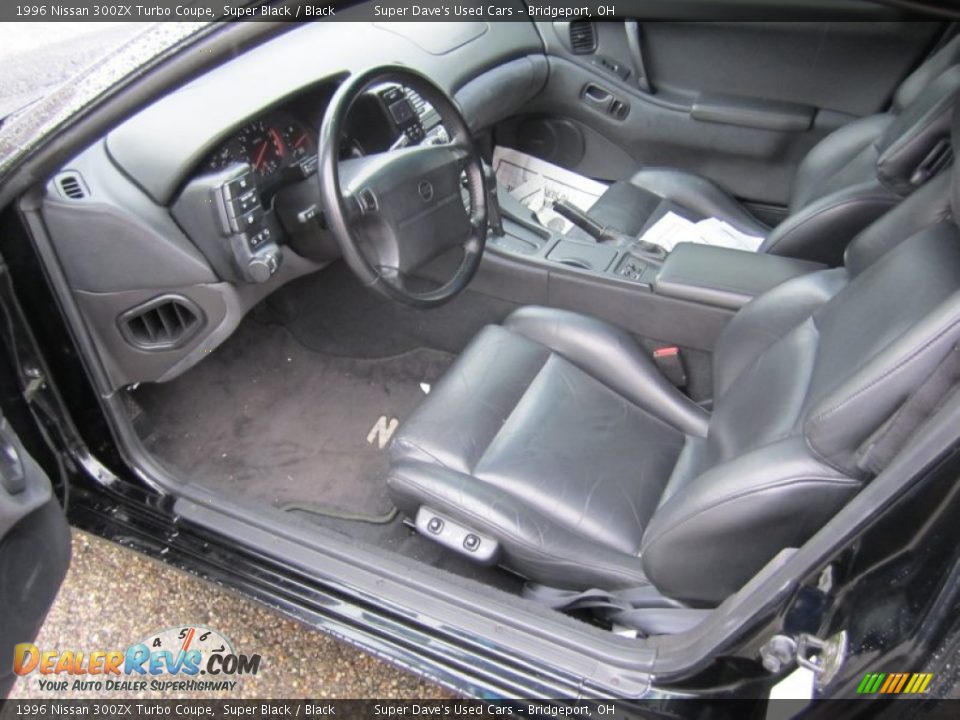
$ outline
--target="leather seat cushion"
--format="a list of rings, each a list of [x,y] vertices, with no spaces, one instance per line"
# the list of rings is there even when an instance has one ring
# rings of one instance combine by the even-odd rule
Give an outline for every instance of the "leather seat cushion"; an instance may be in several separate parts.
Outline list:
[[[487,527],[495,527],[507,554],[522,554],[526,559],[515,567],[538,580],[538,568],[550,566],[561,547],[567,547],[559,556],[577,555],[595,561],[612,551],[621,558],[611,564],[611,576],[599,575],[605,582],[620,586],[631,563],[624,563],[621,554],[637,556],[644,531],[683,445],[685,434],[625,398],[557,352],[510,329],[490,325],[478,335],[399,432],[390,449],[394,467],[387,482],[399,506],[412,516],[427,497],[433,510],[445,513],[481,532]],[[633,582],[643,578],[638,557]],[[541,576],[557,582],[553,571]],[[483,499],[496,498],[492,506]]]

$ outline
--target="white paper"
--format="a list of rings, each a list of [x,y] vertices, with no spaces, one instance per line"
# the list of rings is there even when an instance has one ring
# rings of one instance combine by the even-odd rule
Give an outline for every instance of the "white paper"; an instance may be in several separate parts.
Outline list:
[[[727,223],[717,218],[710,218],[697,222],[693,222],[673,212],[668,212],[644,233],[641,239],[661,246],[671,252],[679,242],[689,242],[756,252],[762,243],[764,238],[743,233]]]
[[[803,700],[810,701],[813,697],[814,691],[815,675],[813,671],[804,667],[798,667],[773,686],[770,695],[770,700]]]
[[[771,688],[765,720],[790,720],[800,715],[813,699],[815,676],[810,669],[799,667]]]
[[[553,211],[552,204],[556,200],[565,199],[586,212],[607,189],[606,185],[550,163],[512,149],[498,146],[494,150],[493,165],[499,184],[503,185],[512,196],[533,212],[543,225],[560,234],[566,233],[573,227],[570,222]]]

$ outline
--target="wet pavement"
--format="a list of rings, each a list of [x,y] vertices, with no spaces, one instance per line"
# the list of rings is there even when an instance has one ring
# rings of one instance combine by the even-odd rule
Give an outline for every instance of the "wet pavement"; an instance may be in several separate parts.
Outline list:
[[[222,699],[254,698],[273,699],[302,698],[453,698],[449,691],[318,632],[262,606],[188,574],[88,534],[74,530],[72,563],[66,580],[36,642],[37,648],[81,651],[120,650],[168,628],[200,626],[217,630],[232,642],[236,652],[262,655],[261,669],[256,676],[246,676],[232,692],[160,694],[148,692],[110,692],[110,698],[199,698]],[[48,679],[36,672],[16,682],[10,698],[104,698],[105,692],[80,692],[57,693],[40,690],[39,679]]]
[[[0,23],[0,117],[25,105],[66,80],[79,71],[94,63],[114,48],[150,29],[150,23],[58,22],[17,22],[13,23]]]

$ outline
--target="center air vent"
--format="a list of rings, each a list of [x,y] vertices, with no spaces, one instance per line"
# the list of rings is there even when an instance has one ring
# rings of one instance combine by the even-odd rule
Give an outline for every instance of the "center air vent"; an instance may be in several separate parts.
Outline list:
[[[120,330],[127,342],[142,350],[166,350],[181,347],[197,333],[203,324],[203,314],[196,304],[182,296],[161,296],[128,311],[121,315],[118,321]]]
[[[89,193],[85,184],[81,176],[76,171],[68,171],[60,174],[56,177],[55,183],[61,195],[66,198],[74,200],[84,199]]]
[[[572,51],[576,54],[587,54],[593,52],[597,47],[594,22],[582,20],[570,22],[569,29],[570,40]]]

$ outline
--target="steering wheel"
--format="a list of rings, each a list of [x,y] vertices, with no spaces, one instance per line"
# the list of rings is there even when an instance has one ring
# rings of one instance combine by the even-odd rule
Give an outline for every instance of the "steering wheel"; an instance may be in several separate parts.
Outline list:
[[[318,172],[321,200],[327,222],[349,267],[366,285],[394,301],[421,308],[434,307],[448,301],[467,286],[479,266],[487,234],[487,212],[482,165],[467,124],[454,101],[430,80],[414,70],[384,65],[352,76],[342,83],[329,104],[320,130]],[[450,138],[449,143],[398,148],[355,159],[339,160],[339,149],[346,118],[355,100],[370,88],[383,84],[394,84],[414,90],[436,110]],[[413,279],[413,272],[455,247],[463,248],[459,266],[441,287],[421,289],[422,283]],[[470,209],[464,202],[461,180],[465,175]]]

